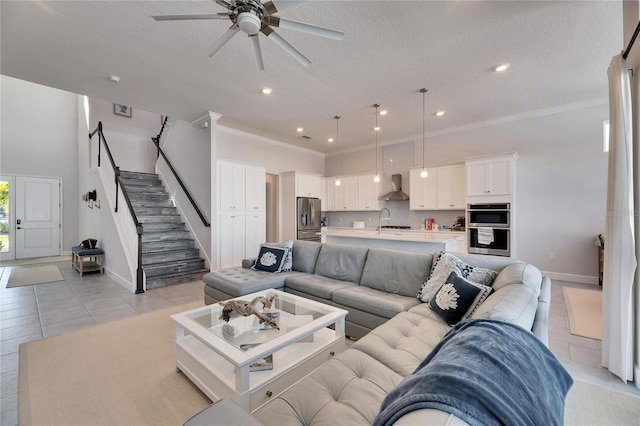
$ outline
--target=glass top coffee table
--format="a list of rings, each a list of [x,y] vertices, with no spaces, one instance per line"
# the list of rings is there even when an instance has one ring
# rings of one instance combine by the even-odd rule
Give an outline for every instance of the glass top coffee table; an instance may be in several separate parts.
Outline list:
[[[171,316],[175,323],[175,358],[176,368],[184,373],[214,402],[224,398],[232,398],[248,412],[252,413],[314,370],[336,353],[344,350],[344,328],[347,311],[277,290],[267,290],[232,299],[251,302],[254,298],[276,296],[270,309],[265,309],[260,301],[255,305],[258,311],[267,315],[277,323],[279,330],[259,321],[257,315],[243,316],[233,312],[228,323],[221,318],[225,301]]]

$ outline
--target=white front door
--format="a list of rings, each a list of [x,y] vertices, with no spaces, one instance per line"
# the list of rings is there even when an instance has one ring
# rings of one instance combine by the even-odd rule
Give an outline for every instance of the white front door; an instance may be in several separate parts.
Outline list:
[[[27,177],[16,177],[16,186],[15,190],[16,200],[15,220],[16,238],[16,259],[52,256],[58,256],[60,252],[60,179]]]

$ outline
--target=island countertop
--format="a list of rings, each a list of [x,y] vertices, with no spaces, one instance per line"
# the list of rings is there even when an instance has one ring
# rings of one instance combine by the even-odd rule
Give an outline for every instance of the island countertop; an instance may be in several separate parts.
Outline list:
[[[370,228],[351,228],[325,227],[319,234],[323,242],[348,244],[368,247],[387,248],[400,250],[422,252],[426,253],[438,250],[455,251],[464,251],[465,245],[465,231],[436,231],[393,229],[384,229],[380,231]]]

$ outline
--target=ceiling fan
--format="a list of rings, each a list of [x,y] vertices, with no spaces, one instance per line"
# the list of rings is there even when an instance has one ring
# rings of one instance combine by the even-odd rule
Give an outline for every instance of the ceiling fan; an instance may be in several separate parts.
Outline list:
[[[219,5],[226,8],[228,12],[223,12],[211,14],[183,15],[169,15],[151,16],[157,21],[208,20],[230,19],[232,23],[231,27],[213,44],[208,53],[210,58],[217,53],[232,37],[240,31],[248,35],[252,45],[255,60],[259,70],[264,70],[264,66],[259,38],[260,32],[305,66],[309,65],[311,61],[274,31],[273,27],[287,29],[341,41],[344,35],[342,32],[274,16],[278,11],[303,2],[301,1],[293,1],[273,0],[263,3],[259,0],[213,0]]]

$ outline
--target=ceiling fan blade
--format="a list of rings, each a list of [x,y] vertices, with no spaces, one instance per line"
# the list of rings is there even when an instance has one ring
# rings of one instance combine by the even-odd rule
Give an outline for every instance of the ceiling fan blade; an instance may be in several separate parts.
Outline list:
[[[152,16],[153,19],[157,21],[169,21],[192,20],[206,20],[225,19],[229,19],[228,13],[218,13],[216,14],[209,14],[187,15],[168,15]]]
[[[251,42],[256,63],[258,69],[262,71],[264,70],[263,56],[262,55],[259,38],[259,34],[252,35],[248,35]]]
[[[280,36],[269,26],[266,26],[260,31],[279,46],[302,64],[307,66],[312,62]]]
[[[234,24],[213,44],[208,53],[209,57],[212,57],[219,50],[239,31],[239,27],[235,24]]]
[[[279,11],[297,5],[301,3],[304,3],[308,0],[271,0],[263,3],[263,5],[269,14],[277,13]]]
[[[217,4],[226,8],[229,9],[231,5],[230,3],[224,0],[215,0],[215,1]]]
[[[269,24],[283,29],[288,29],[313,35],[332,39],[340,41],[343,40],[344,33],[339,31],[329,29],[313,25],[277,17],[273,16],[269,16],[268,21]]]

